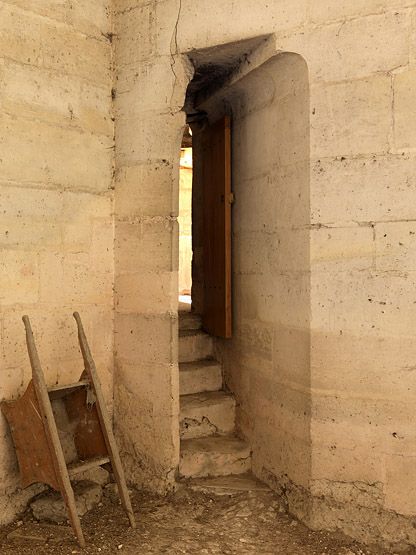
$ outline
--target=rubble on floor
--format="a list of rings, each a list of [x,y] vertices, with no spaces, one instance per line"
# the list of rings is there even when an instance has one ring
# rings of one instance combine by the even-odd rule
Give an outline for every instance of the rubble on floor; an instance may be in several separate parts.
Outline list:
[[[56,523],[66,522],[67,518],[67,508],[65,503],[61,494],[57,492],[51,491],[38,497],[30,505],[34,518],[39,521],[44,521]],[[75,499],[78,515],[82,517],[89,511],[99,504],[102,498],[102,488],[99,484],[89,481],[81,481],[74,485],[74,491]]]
[[[29,511],[16,523],[0,530],[0,551],[2,555],[41,555],[98,554],[157,555],[165,553],[171,555],[181,554],[256,555],[371,555],[383,553],[383,551],[363,547],[339,534],[319,533],[311,531],[285,512],[283,501],[260,483],[252,480],[249,476],[199,479],[194,482],[180,484],[176,493],[164,498],[143,492],[134,493],[132,500],[138,523],[136,531],[131,529],[119,502],[114,496],[104,495],[101,504],[84,516],[82,522],[88,546],[83,551],[77,546],[70,528],[66,525],[57,526],[35,521]],[[111,492],[113,484],[108,484],[104,489]]]
[[[94,508],[102,501],[103,494],[112,497],[114,501],[115,492],[118,500],[118,491],[115,483],[110,483],[110,473],[105,469],[101,467],[97,467],[88,470],[78,475],[77,479],[73,484],[76,505],[79,516],[83,516]],[[36,520],[60,524],[67,521],[67,509],[61,494],[55,491],[49,490],[37,496],[30,505],[31,512]]]

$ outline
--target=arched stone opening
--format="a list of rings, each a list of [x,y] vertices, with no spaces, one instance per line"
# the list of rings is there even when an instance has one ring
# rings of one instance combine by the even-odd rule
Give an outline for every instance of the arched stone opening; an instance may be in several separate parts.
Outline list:
[[[248,442],[252,451],[252,467],[255,474],[276,488],[285,488],[294,511],[307,519],[308,503],[296,507],[295,500],[300,490],[308,489],[311,476],[310,319],[310,297],[309,82],[307,65],[301,56],[291,53],[274,53],[249,65],[268,41],[262,37],[250,53],[236,59],[228,53],[248,45],[227,45],[225,52],[218,47],[190,54],[196,76],[189,86],[185,108],[193,131],[194,172],[192,213],[193,267],[192,301],[194,314],[202,314],[204,310],[203,226],[204,212],[202,188],[202,139],[205,127],[227,114],[232,118],[232,183],[235,200],[232,222],[232,252],[233,336],[229,340],[215,339],[214,351],[223,368],[223,389],[235,396],[237,403],[236,418],[237,434]]]
[[[115,363],[115,421],[129,477],[133,483],[166,491],[174,484],[180,458],[179,424],[178,309],[178,216],[179,153],[187,116],[194,132],[195,172],[193,200],[193,294],[195,312],[203,311],[203,299],[198,296],[198,242],[200,238],[201,207],[198,189],[198,131],[201,118],[213,123],[220,115],[229,114],[233,120],[232,156],[233,160],[233,184],[235,195],[233,240],[233,307],[235,323],[233,339],[215,342],[215,352],[224,365],[223,384],[237,399],[236,432],[246,439],[253,452],[253,467],[256,474],[274,485],[288,483],[307,488],[310,473],[309,262],[309,105],[308,70],[303,59],[295,54],[276,52],[273,37],[259,37],[249,40],[174,56],[163,70],[169,73],[173,83],[172,93],[165,106],[155,105],[145,80],[133,77],[117,99],[115,217]]]

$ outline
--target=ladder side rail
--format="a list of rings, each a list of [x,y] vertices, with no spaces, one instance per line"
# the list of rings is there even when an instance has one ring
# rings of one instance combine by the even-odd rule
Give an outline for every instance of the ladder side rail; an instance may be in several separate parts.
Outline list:
[[[117,482],[121,500],[124,508],[127,514],[132,528],[136,528],[136,523],[126,483],[125,476],[110,420],[106,407],[96,367],[89,346],[80,316],[77,311],[73,315],[76,321],[78,329],[78,338],[85,366],[85,370],[89,376],[97,399],[97,409],[109,455],[112,466]]]
[[[85,548],[85,541],[76,507],[75,498],[73,490],[70,481],[67,467],[54,416],[45,380],[37,350],[29,318],[26,314],[22,319],[25,325],[27,346],[32,370],[32,377],[35,391],[43,420],[44,428],[48,442],[55,468],[56,474],[60,483],[61,493],[66,504],[72,526],[80,546]]]

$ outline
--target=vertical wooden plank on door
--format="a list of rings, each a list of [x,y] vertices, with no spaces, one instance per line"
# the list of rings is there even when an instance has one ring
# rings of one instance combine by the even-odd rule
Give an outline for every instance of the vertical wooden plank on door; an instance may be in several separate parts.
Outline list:
[[[232,337],[232,286],[231,263],[231,206],[232,202],[231,179],[231,121],[229,116],[225,116],[215,123],[206,127],[203,132],[202,143],[203,222],[204,298],[203,327],[205,331],[217,337],[228,338]]]

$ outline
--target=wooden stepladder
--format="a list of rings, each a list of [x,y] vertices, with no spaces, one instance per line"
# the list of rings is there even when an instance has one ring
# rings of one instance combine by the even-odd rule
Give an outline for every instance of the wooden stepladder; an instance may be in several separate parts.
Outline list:
[[[78,328],[78,338],[84,362],[84,370],[79,381],[70,385],[47,388],[28,316],[23,317],[26,333],[27,346],[32,369],[32,378],[24,394],[19,400],[0,403],[2,410],[10,426],[19,464],[22,488],[37,482],[45,483],[62,494],[71,524],[80,546],[85,547],[85,541],[76,507],[74,492],[70,480],[80,473],[98,466],[111,465],[118,487],[122,505],[128,516],[131,526],[135,528],[135,519],[126,484],[124,473],[109,417],[105,405],[96,369],[79,314],[75,311],[74,315]],[[63,400],[72,430],[77,460],[67,463],[59,436],[52,405],[55,400]]]

